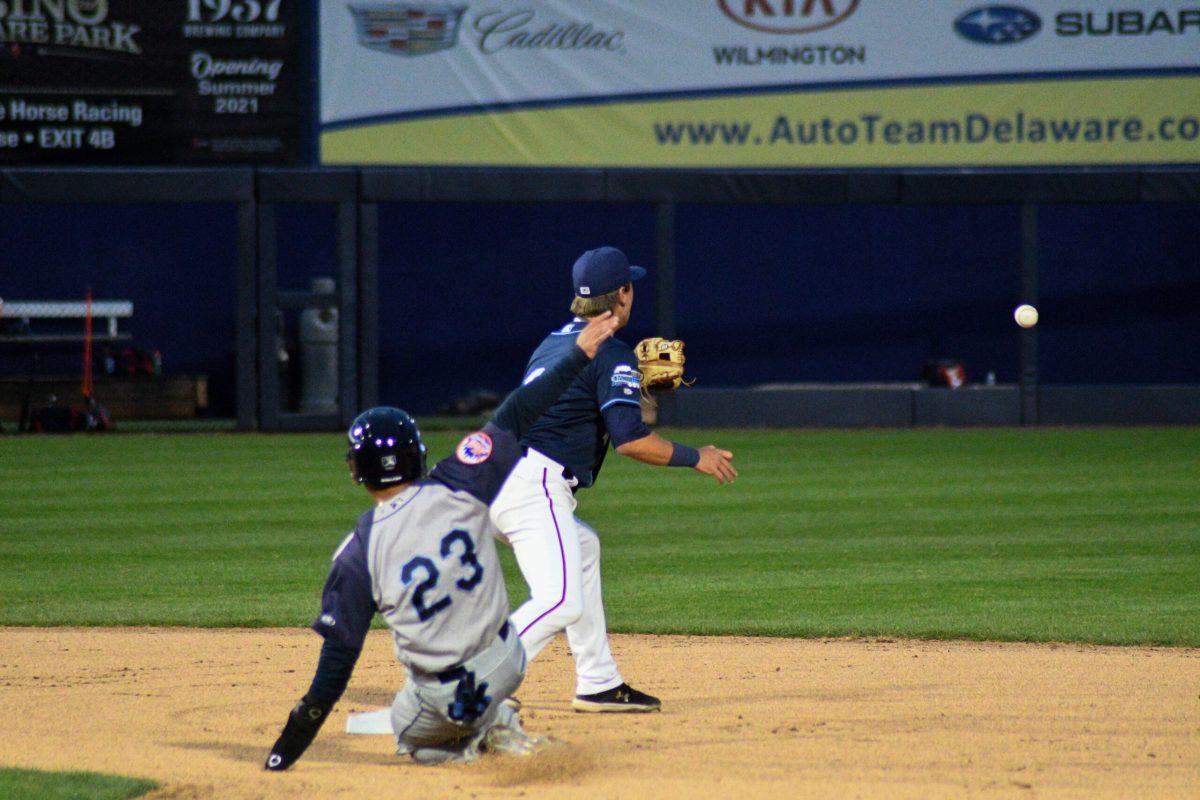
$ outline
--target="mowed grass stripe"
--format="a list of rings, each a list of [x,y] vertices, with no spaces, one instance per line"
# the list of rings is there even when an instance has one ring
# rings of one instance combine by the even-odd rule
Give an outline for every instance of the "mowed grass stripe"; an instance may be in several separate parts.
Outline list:
[[[152,781],[86,772],[52,772],[7,768],[0,768],[0,796],[8,800],[130,800],[141,796],[157,787]]]
[[[609,627],[618,631],[790,635],[879,635],[1200,645],[1200,446],[1200,428],[805,431],[667,431],[667,435],[697,444],[712,441],[734,450],[742,478],[729,488],[685,470],[654,469],[611,455],[596,488],[579,493],[579,515],[601,531]],[[366,505],[366,496],[346,479],[341,438],[335,435],[206,435],[0,438],[0,624],[305,625],[313,619],[329,556]],[[527,594],[506,547],[501,547],[511,596],[517,603]],[[428,437],[432,456],[449,453],[459,434],[435,433]]]

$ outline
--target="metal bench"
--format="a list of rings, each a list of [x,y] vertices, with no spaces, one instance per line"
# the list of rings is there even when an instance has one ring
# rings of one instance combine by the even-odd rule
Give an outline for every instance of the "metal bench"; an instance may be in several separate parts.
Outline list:
[[[89,305],[84,301],[5,301],[0,298],[0,353],[18,356],[27,355],[29,359],[24,392],[20,400],[18,431],[28,430],[34,387],[38,382],[38,373],[42,355],[54,352],[66,352],[88,340],[81,324],[75,332],[66,332],[66,326],[54,322],[86,319]],[[132,340],[131,334],[119,330],[118,320],[133,317],[133,302],[126,300],[92,300],[91,313],[94,320],[107,320],[107,327],[92,333],[92,342],[106,344]],[[52,329],[39,332],[29,323],[43,320]],[[16,319],[20,324],[17,330],[5,333],[6,323]]]
[[[5,301],[0,298],[0,322],[15,319],[27,321],[85,319],[88,305],[83,301]],[[130,339],[129,334],[119,332],[118,320],[133,317],[133,302],[128,300],[98,300],[91,303],[91,312],[94,319],[107,319],[107,332],[96,332],[92,338],[97,341],[117,341]],[[84,335],[82,331],[77,334],[47,333],[0,334],[0,342],[25,343],[65,344],[83,341]]]

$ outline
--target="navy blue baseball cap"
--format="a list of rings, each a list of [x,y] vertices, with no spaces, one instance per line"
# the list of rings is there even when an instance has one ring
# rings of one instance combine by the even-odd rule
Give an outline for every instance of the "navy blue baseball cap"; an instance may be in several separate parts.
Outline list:
[[[639,266],[630,265],[626,256],[621,250],[607,245],[586,252],[577,259],[573,267],[573,283],[576,296],[583,297],[594,297],[610,293],[630,282],[638,280],[646,275],[646,270]]]

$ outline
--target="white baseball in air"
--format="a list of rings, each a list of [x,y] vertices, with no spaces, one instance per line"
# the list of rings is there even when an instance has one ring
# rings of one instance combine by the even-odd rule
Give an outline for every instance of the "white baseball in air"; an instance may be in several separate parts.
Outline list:
[[[1034,306],[1027,304],[1021,304],[1013,312],[1014,319],[1019,326],[1023,328],[1031,328],[1037,324],[1039,317],[1038,311]]]

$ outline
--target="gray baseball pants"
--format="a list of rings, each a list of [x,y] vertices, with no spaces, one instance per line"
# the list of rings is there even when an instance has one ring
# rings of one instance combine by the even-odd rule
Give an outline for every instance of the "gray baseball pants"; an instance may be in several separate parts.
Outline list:
[[[461,669],[438,674],[416,673],[407,669],[405,686],[396,695],[391,707],[391,720],[398,741],[397,754],[410,756],[417,762],[427,764],[473,761],[478,755],[480,744],[492,726],[519,726],[516,712],[502,702],[515,692],[525,676],[526,657],[517,632],[511,625],[506,625],[504,637],[497,636],[487,648],[461,665]],[[464,673],[472,674],[476,687],[487,684],[484,694],[490,699],[484,711],[477,717],[468,721],[453,720],[451,711]]]

